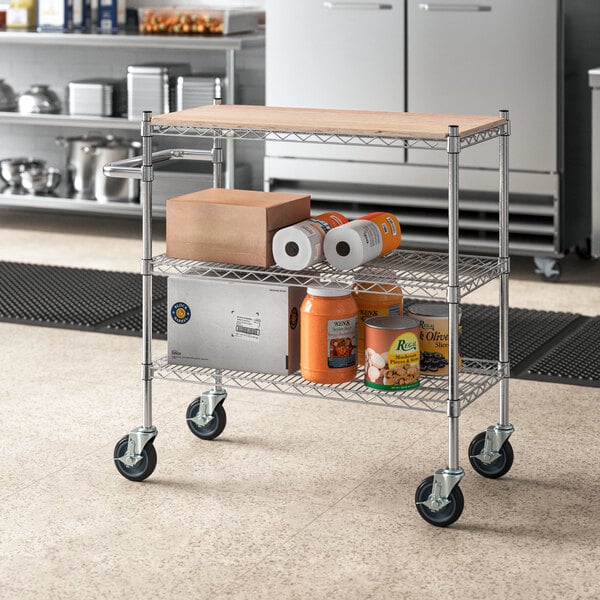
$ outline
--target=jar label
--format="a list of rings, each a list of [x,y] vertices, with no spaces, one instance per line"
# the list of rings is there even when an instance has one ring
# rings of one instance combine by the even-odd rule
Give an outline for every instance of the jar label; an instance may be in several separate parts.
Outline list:
[[[354,316],[343,319],[328,320],[327,325],[327,344],[328,368],[344,368],[356,365],[357,355],[357,331],[358,317]]]

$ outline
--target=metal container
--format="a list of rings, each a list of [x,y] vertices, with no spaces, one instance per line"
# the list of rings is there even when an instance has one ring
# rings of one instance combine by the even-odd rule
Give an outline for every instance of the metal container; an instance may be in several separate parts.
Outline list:
[[[72,115],[113,116],[122,116],[126,110],[126,80],[103,78],[91,78],[73,81],[68,84],[68,112]]]
[[[4,79],[0,79],[0,111],[13,111],[17,109],[17,97],[13,89],[10,85],[6,83]]]
[[[84,147],[104,144],[115,137],[98,134],[85,134],[85,135],[66,138],[62,137],[57,137],[55,143],[66,150],[66,166],[65,170],[67,183],[69,187],[69,192],[86,197],[92,197],[94,189],[94,177],[93,156],[83,151]]]
[[[420,323],[419,343],[420,349],[420,367],[421,373],[431,375],[448,375],[449,355],[449,326],[448,317],[449,309],[446,303],[420,303],[409,306],[406,314]],[[461,317],[462,312],[459,307],[458,313],[459,323],[459,345],[458,368],[462,368],[462,357],[460,353]]]
[[[94,185],[93,194],[96,200],[100,202],[139,202],[139,181],[135,179],[107,178],[102,171],[105,164],[133,157],[141,150],[140,142],[114,138],[100,145],[90,145],[83,148],[84,153],[92,157],[92,165]]]
[[[11,188],[16,189],[21,188],[22,181],[21,178],[21,172],[24,170],[37,169],[44,169],[47,163],[42,159],[30,158],[8,158],[0,161],[0,176]]]
[[[368,317],[364,322],[365,328],[365,386],[385,390],[398,390],[409,389],[419,386],[419,322],[409,317],[393,316]]]
[[[177,77],[176,83],[176,111],[212,104],[215,97],[215,90],[220,86],[221,91],[220,98],[224,97],[225,93],[226,81],[223,75],[185,75]]]
[[[33,84],[28,91],[21,95],[18,100],[18,108],[19,112],[27,114],[38,114],[42,113],[53,114],[60,113],[62,106],[61,101],[56,93],[49,88],[49,85],[43,84]]]
[[[48,194],[53,192],[59,186],[61,179],[61,170],[51,167],[46,168],[25,170],[21,170],[21,180],[23,188],[29,193],[38,194]]]
[[[157,63],[151,64],[129,65],[127,72],[127,114],[129,119],[141,120],[143,111],[151,111],[155,114],[161,114],[171,112],[175,109],[175,92],[176,80],[178,76],[189,74],[191,69],[188,63]]]

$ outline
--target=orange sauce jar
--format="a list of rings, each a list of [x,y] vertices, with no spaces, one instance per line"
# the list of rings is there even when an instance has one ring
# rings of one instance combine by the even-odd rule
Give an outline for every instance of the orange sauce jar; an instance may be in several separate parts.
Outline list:
[[[358,316],[357,359],[359,365],[365,365],[365,327],[364,323],[365,319],[372,317],[387,316],[401,316],[403,313],[403,297],[401,288],[392,284],[379,284],[357,283],[353,294],[358,307]],[[379,293],[371,293],[366,290],[375,287]],[[383,289],[386,293],[381,293]]]
[[[301,306],[300,317],[300,373],[306,380],[318,383],[333,384],[354,380],[357,373],[357,344],[358,308],[350,288],[332,287],[308,287],[306,296]]]

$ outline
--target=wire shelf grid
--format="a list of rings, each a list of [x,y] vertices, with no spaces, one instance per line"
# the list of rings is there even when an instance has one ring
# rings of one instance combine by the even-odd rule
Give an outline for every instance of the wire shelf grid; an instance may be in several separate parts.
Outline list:
[[[447,150],[446,140],[387,136],[376,136],[322,132],[283,131],[272,129],[221,128],[204,126],[153,124],[152,129],[154,134],[158,135],[179,136],[192,136],[208,138],[223,138],[235,140],[253,140],[332,144],[354,146],[397,147],[407,149]],[[504,127],[500,126],[460,138],[460,148],[466,148],[497,137],[501,135]]]
[[[184,382],[214,384],[215,376],[220,377],[220,382],[225,386],[241,389],[247,389],[304,396],[309,397],[358,402],[431,412],[445,413],[448,396],[448,376],[422,376],[420,386],[411,390],[397,391],[376,390],[365,386],[363,382],[363,368],[359,368],[357,377],[350,382],[332,385],[308,382],[298,373],[286,376],[251,372],[226,370],[169,364],[166,357],[162,357],[154,363],[154,378]],[[504,376],[498,362],[464,358],[459,377],[459,397],[462,408],[468,406],[497,383]]]
[[[335,285],[358,286],[364,291],[375,293],[390,293],[390,285],[399,286],[406,297],[434,300],[445,300],[448,287],[448,256],[442,253],[405,251],[397,250],[391,253],[352,270],[339,271],[324,261],[302,271],[289,271],[276,267],[265,268],[168,258],[164,254],[153,258],[153,271],[157,274],[183,274],[202,277],[216,277],[236,281],[271,284],[275,283],[292,286],[331,286]],[[459,284],[462,297],[495,279],[503,272],[508,272],[507,260],[473,255],[460,255],[458,264]]]

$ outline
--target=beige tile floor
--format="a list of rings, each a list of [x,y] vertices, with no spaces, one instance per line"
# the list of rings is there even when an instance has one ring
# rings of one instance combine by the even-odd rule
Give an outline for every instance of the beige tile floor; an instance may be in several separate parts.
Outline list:
[[[446,464],[446,422],[445,415],[231,389],[227,401],[228,429],[214,442],[203,442],[191,435],[184,422],[185,406],[205,387],[154,381],[154,418],[160,433],[156,442],[159,461],[154,475],[143,484],[132,484],[118,475],[111,461],[114,442],[140,421],[140,342],[137,338],[0,323],[0,344],[5,372],[0,379],[0,412],[3,424],[0,451],[0,599],[86,599],[128,597],[179,599],[407,599],[429,597],[478,599],[490,596],[512,599],[600,598],[600,518],[597,455],[599,389],[515,380],[509,381],[515,464],[508,476],[496,481],[480,478],[469,466],[465,451],[471,437],[496,420],[498,390],[490,390],[461,416],[461,458],[466,474],[461,484],[466,503],[462,518],[448,530],[431,527],[417,515],[412,500],[419,481]],[[2,211],[0,215],[0,259],[138,271],[140,246],[138,222]],[[512,305],[599,314],[598,262],[565,259],[561,283],[544,285],[533,274],[529,260],[513,260]],[[490,284],[471,300],[494,303],[498,290]],[[157,227],[156,253],[164,243],[164,228]],[[164,351],[164,342],[155,343],[156,355]]]

